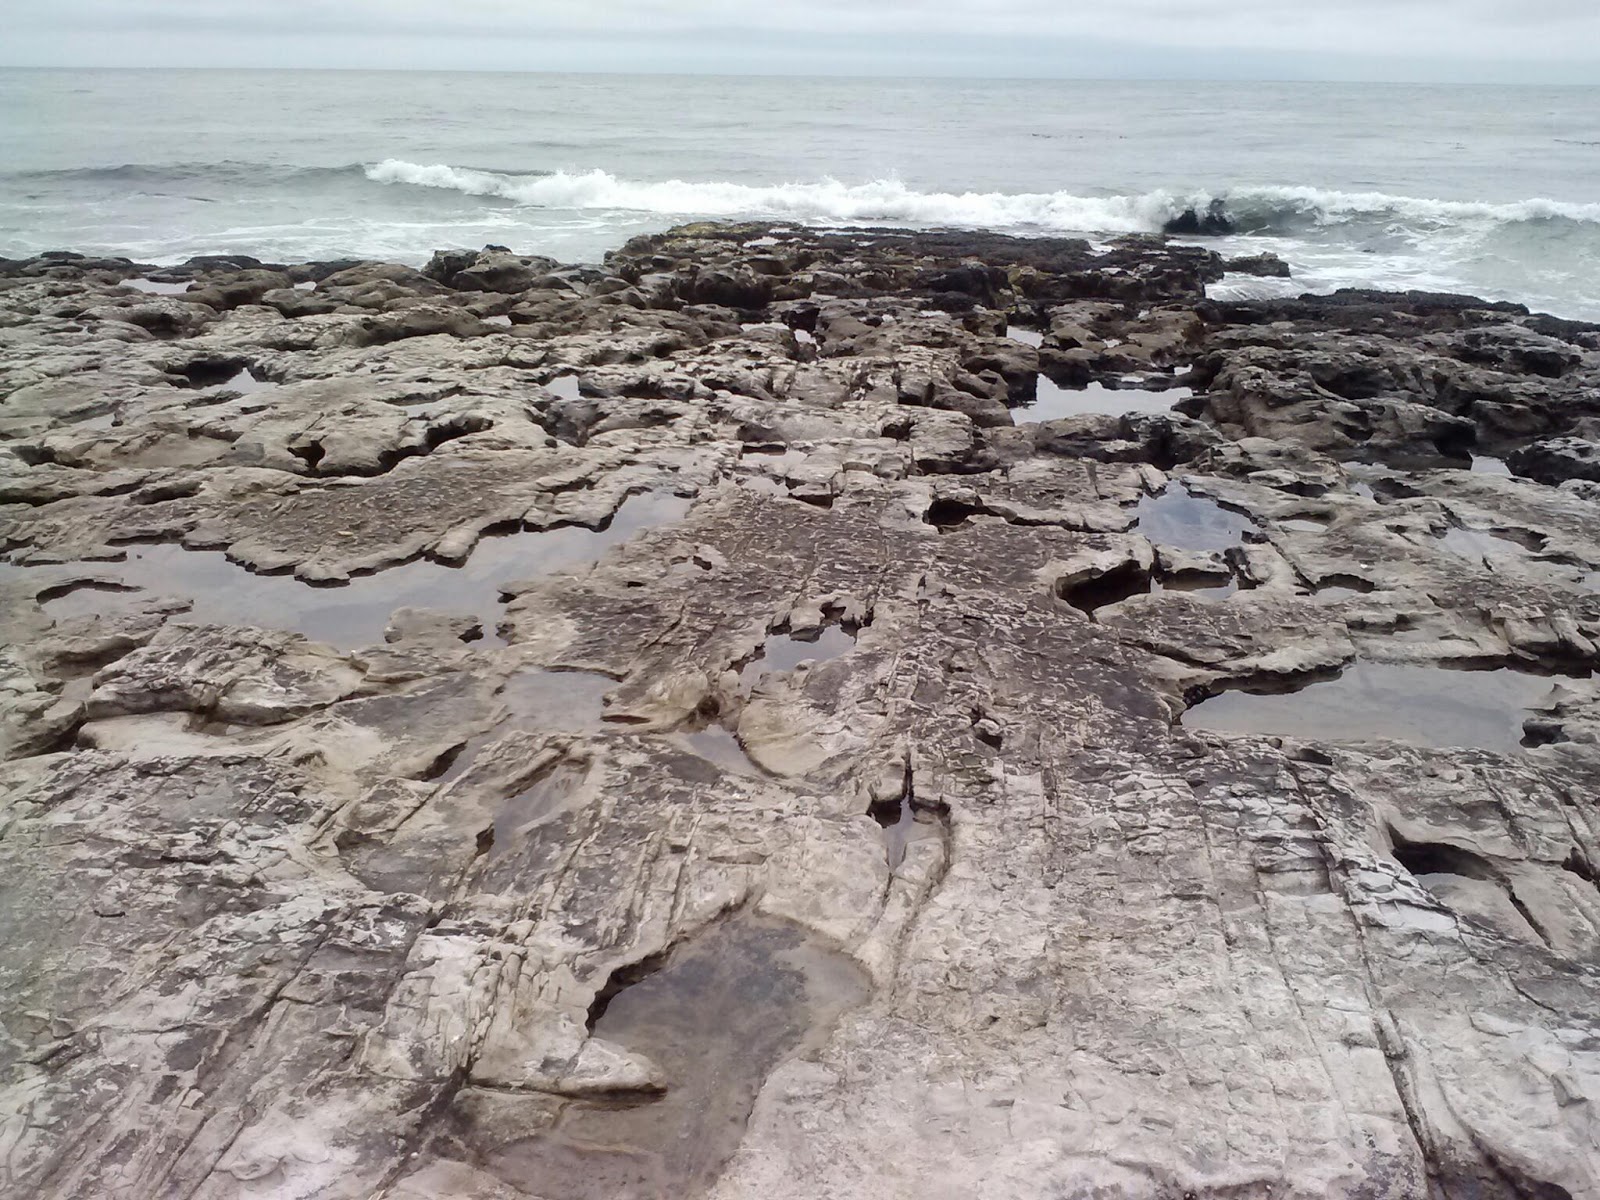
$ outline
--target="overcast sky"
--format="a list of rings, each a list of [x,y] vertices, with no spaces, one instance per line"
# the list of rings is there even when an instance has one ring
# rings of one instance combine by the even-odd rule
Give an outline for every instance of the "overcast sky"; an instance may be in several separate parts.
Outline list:
[[[1451,80],[1497,82],[1600,83],[1600,0],[1076,0],[0,0],[0,64],[33,66],[170,66],[399,68],[1084,77]]]

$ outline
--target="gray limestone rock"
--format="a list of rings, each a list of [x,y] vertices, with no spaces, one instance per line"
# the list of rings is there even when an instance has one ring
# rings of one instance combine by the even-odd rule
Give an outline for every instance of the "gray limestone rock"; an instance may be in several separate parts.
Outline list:
[[[408,266],[203,260],[171,272],[184,296],[132,295],[136,264],[56,255],[0,267],[0,1188],[7,1196],[323,1200],[1101,1198],[1600,1199],[1600,506],[1592,479],[1600,331],[1466,298],[1369,293],[1218,305],[1204,293],[1230,266],[1210,251],[1137,237],[1113,243],[704,224],[638,238],[586,270],[493,247]],[[1191,388],[1181,407],[1015,425],[1045,368],[1063,384]],[[1473,470],[1472,451],[1503,456],[1517,474]]]

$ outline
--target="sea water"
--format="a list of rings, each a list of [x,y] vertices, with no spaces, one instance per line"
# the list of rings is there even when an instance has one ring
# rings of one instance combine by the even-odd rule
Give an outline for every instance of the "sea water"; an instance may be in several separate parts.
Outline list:
[[[836,79],[306,71],[0,71],[0,256],[67,248],[169,264],[198,253],[246,253],[281,262],[356,256],[422,262],[435,248],[501,244],[570,261],[595,261],[630,237],[698,218],[755,218],[811,225],[953,226],[1030,235],[1151,233],[1186,210],[1220,198],[1237,232],[1208,242],[1229,253],[1277,252],[1293,265],[1293,281],[1232,278],[1217,289],[1224,297],[1362,286],[1466,291],[1580,318],[1600,319],[1600,88],[1297,84]]]

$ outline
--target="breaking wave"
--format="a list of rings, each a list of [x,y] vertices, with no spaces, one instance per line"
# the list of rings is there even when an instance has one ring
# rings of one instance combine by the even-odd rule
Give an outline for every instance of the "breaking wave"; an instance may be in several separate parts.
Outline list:
[[[1554,222],[1600,226],[1600,204],[1575,204],[1539,199],[1507,204],[1450,201],[1294,187],[1239,189],[1219,195],[1162,191],[1122,196],[1087,196],[1071,193],[921,192],[893,179],[851,184],[832,180],[764,186],[727,182],[631,181],[598,169],[584,173],[512,174],[390,159],[364,168],[367,179],[381,183],[450,190],[536,208],[622,210],[660,214],[789,219],[827,223],[887,223],[999,229],[1116,233],[1159,232],[1194,215],[1196,227],[1175,232],[1290,233],[1349,223],[1390,223],[1430,232],[1461,225],[1480,233],[1493,226]]]

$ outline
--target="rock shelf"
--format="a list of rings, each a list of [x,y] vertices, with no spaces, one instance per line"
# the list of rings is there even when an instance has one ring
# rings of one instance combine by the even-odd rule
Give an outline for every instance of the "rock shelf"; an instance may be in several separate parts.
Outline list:
[[[440,252],[424,269],[372,262],[273,264],[233,257],[165,267],[62,253],[0,265],[0,1190],[15,1197],[609,1198],[1135,1197],[1596,1200],[1600,1187],[1600,329],[1470,297],[1362,292],[1222,303],[1205,295],[1230,267],[1213,251],[1146,236],[1111,242],[704,224],[637,239],[587,268],[497,249]],[[1044,411],[1041,378],[1088,411]]]

